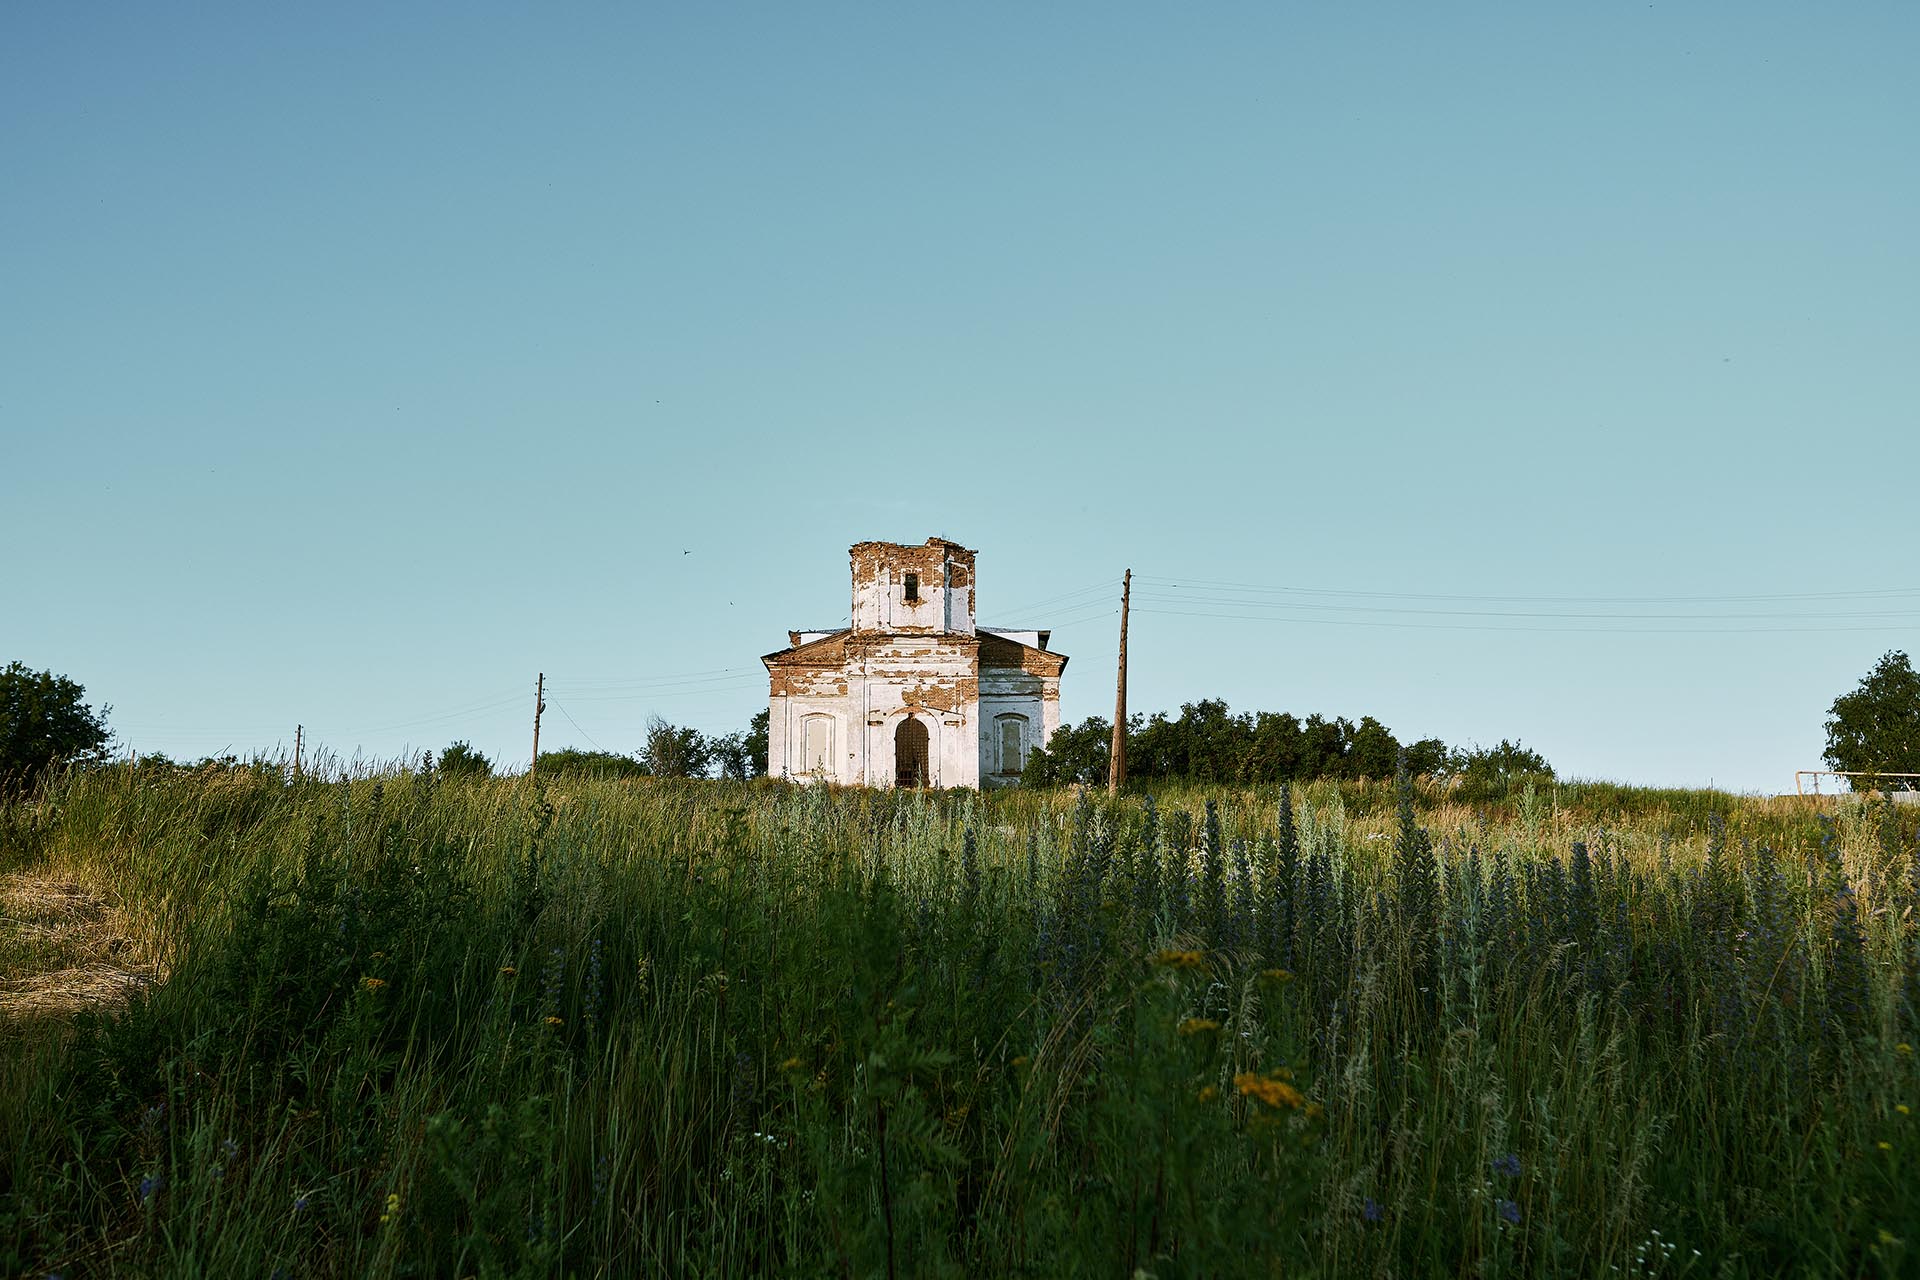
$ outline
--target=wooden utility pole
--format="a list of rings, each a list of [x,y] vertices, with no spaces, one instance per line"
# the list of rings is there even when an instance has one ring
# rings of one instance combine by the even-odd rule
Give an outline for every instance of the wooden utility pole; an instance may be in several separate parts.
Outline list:
[[[293,773],[295,778],[300,777],[302,767],[303,725],[296,725],[296,738],[293,765]]]
[[[1125,777],[1125,746],[1127,662],[1127,635],[1130,600],[1130,568],[1124,574],[1119,647],[1116,704],[1110,755],[1109,795],[1117,795]]]
[[[530,776],[537,776],[540,721],[544,708],[544,673],[540,672],[538,676],[536,687],[536,705],[533,724],[533,737],[532,760],[530,767]]]

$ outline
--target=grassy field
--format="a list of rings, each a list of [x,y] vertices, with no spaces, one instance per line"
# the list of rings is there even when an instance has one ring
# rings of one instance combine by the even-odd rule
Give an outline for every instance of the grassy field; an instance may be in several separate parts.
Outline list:
[[[456,781],[408,772],[287,784],[274,769],[123,769],[82,773],[0,811],[0,1270],[8,1274],[272,1276],[736,1275],[1329,1276],[1884,1276],[1920,1274],[1920,1025],[1919,863],[1914,811],[1562,784],[1474,810],[1408,784],[1135,796],[874,794],[723,783]]]

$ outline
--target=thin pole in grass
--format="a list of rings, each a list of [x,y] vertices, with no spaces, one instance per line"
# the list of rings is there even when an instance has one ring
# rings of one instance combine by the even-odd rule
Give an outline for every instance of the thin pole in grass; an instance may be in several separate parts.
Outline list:
[[[544,673],[540,672],[537,677],[536,690],[536,704],[533,723],[532,756],[529,772],[529,777],[537,777],[537,769],[540,723],[541,717],[544,710]]]
[[[1125,745],[1128,617],[1129,613],[1131,568],[1124,572],[1116,692],[1116,708],[1112,731],[1109,776],[1109,794],[1116,797],[1124,780],[1125,770]]]

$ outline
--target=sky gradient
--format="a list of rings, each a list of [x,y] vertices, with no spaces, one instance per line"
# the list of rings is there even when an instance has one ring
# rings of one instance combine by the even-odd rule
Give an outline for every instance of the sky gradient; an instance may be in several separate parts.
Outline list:
[[[296,722],[324,749],[376,758],[463,739],[510,764],[527,759],[535,672],[553,686],[541,743],[635,750],[649,714],[724,732],[765,704],[760,655],[846,615],[850,543],[948,536],[978,549],[982,622],[1056,626],[1067,718],[1111,713],[1120,571],[1136,571],[1130,702],[1145,711],[1217,695],[1236,708],[1379,717],[1405,739],[1524,740],[1568,775],[1776,792],[1819,763],[1825,708],[1891,648],[1920,649],[1913,462],[1920,320],[1919,8],[1744,5],[689,6],[11,7],[0,18],[0,527],[14,562],[0,604],[0,656],[71,675],[107,704],[123,744],[185,757],[289,747]]]

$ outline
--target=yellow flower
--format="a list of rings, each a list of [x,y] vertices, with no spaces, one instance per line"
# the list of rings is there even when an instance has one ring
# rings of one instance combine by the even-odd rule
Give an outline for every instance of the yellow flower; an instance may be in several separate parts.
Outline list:
[[[1911,1055],[1912,1051],[1912,1047],[1910,1043],[1903,1042],[1896,1045],[1896,1051],[1903,1055]]]
[[[1896,1104],[1895,1109],[1898,1114],[1905,1116],[1910,1114],[1910,1107],[1906,1104]]]
[[[1898,1246],[1904,1242],[1884,1227],[1878,1230],[1878,1242],[1883,1246]]]
[[[381,1216],[380,1221],[381,1225],[387,1225],[398,1219],[402,1202],[398,1193],[389,1193],[385,1202],[385,1210]]]
[[[1209,1103],[1215,1101],[1219,1095],[1219,1091],[1216,1086],[1208,1085],[1199,1090],[1197,1094],[1197,1100],[1203,1103]]]
[[[501,975],[511,977],[518,973],[514,966],[508,965],[501,967],[499,971]]]
[[[564,1025],[564,1019],[557,1015],[547,1015],[544,1020],[545,1024],[551,1026],[558,1027]]]
[[[1891,1142],[1883,1140],[1876,1142],[1877,1149],[1889,1152],[1893,1149]]]
[[[794,1056],[783,1061],[779,1066],[780,1071],[785,1072],[800,1069],[803,1065],[801,1058]]]
[[[362,979],[362,986],[369,991],[376,991],[387,985],[385,980],[377,977],[367,976]]]
[[[1189,1017],[1178,1025],[1177,1032],[1182,1036],[1189,1037],[1220,1030],[1221,1024],[1217,1021],[1205,1018]]]
[[[1030,1062],[1030,1058],[1025,1055],[1019,1055],[1012,1059],[1010,1065],[1014,1068],[1018,1068],[1026,1066]]]
[[[1261,976],[1266,980],[1276,983],[1284,983],[1292,981],[1294,976],[1291,971],[1280,968],[1270,968],[1263,971]]]
[[[386,953],[383,951],[376,951],[371,953],[371,958],[377,960],[386,958]]]
[[[1303,1105],[1305,1098],[1295,1087],[1274,1075],[1264,1076],[1251,1072],[1243,1072],[1234,1076],[1234,1084],[1240,1095],[1254,1098],[1270,1107],[1296,1109]]]
[[[1160,966],[1179,969],[1194,970],[1204,967],[1205,960],[1203,951],[1189,950],[1164,949],[1156,953],[1152,958],[1152,963]]]

